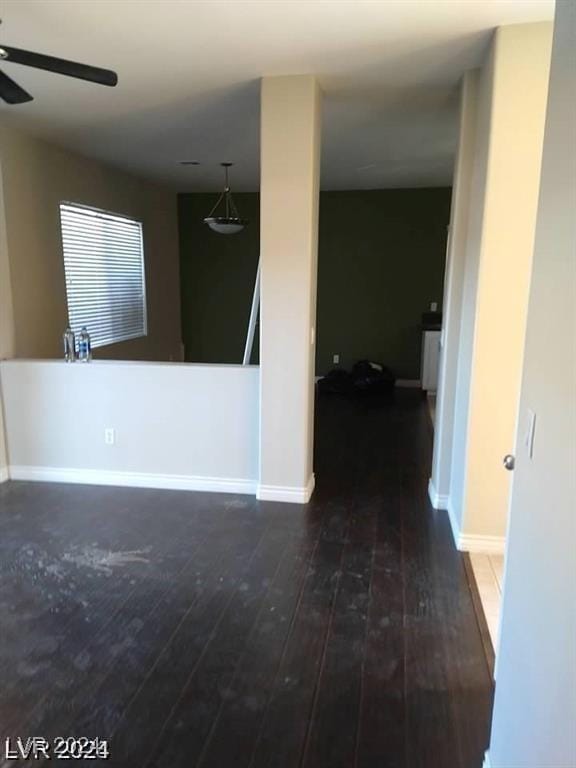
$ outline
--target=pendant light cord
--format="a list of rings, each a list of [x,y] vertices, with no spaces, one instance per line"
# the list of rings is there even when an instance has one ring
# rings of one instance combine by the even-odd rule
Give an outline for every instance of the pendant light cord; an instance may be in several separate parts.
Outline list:
[[[229,218],[229,200],[230,196],[229,181],[228,166],[225,166],[225,204],[226,218]]]
[[[230,218],[239,218],[238,212],[235,204],[233,200],[229,185],[228,165],[223,165],[225,172],[225,185],[223,193],[219,197],[216,203],[209,214],[209,219],[214,214],[224,198],[225,210],[225,218],[229,219]],[[232,213],[232,217],[229,214]]]

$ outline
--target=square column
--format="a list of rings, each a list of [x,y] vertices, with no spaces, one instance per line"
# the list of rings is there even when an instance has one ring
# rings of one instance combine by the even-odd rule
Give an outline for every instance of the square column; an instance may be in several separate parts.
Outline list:
[[[258,499],[304,503],[308,501],[314,486],[313,462],[314,380],[320,157],[320,93],[315,77],[306,75],[263,78],[261,86],[261,255],[260,366],[260,471]]]

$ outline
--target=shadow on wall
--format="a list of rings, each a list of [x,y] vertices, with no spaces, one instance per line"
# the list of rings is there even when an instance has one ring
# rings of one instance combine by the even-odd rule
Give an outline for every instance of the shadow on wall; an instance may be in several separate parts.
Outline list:
[[[435,300],[441,308],[447,230],[450,208],[451,188],[321,192],[320,208],[316,373],[321,376],[333,367],[333,355],[340,355],[340,365],[347,366],[362,358],[376,359],[390,367],[399,378],[419,378],[421,333],[420,326],[421,313]],[[182,307],[182,333],[188,362],[238,363],[242,360],[259,252],[259,198],[255,192],[234,195],[239,210],[250,222],[244,231],[235,236],[225,237],[211,232],[202,221],[216,200],[213,194],[179,194],[179,221]],[[252,362],[258,362],[256,348]]]

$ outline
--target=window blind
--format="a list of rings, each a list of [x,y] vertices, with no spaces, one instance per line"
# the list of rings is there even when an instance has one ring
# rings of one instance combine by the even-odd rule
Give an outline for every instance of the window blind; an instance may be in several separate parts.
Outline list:
[[[61,203],[60,210],[69,324],[75,334],[85,325],[90,334],[93,348],[147,335],[147,327],[142,227],[141,222],[123,216],[69,203]]]

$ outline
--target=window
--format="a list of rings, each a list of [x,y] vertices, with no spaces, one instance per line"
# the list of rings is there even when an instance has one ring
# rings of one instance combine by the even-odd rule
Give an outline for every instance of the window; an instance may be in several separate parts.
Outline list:
[[[99,210],[69,203],[61,203],[60,210],[69,323],[75,333],[85,326],[90,334],[93,348],[147,335],[147,329],[142,224],[133,219]]]

